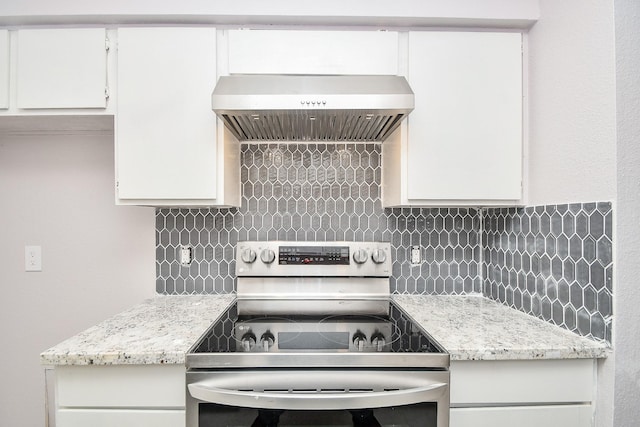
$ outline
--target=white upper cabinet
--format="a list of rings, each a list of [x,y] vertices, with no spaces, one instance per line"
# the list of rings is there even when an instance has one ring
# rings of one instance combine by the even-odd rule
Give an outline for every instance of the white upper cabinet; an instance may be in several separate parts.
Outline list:
[[[423,32],[412,32],[409,36],[409,81],[416,94],[416,107],[408,119],[408,164],[409,184],[407,197],[411,200],[431,199],[450,200],[517,200],[521,198],[522,162],[522,50],[521,33]]]
[[[522,73],[522,42],[520,33],[464,32],[410,32],[408,43],[408,80],[415,94],[415,109],[409,116],[402,132],[398,132],[383,151],[388,153],[389,164],[383,173],[388,180],[383,191],[385,205],[476,205],[514,203],[522,199],[523,106]]]
[[[118,202],[124,204],[174,205],[238,205],[240,192],[225,187],[239,180],[239,145],[230,138],[218,144],[216,118],[211,108],[211,94],[216,83],[216,30],[212,28],[121,28],[118,32],[118,86],[116,120],[116,165]],[[232,179],[225,180],[225,170]]]
[[[10,59],[9,32],[6,30],[0,30],[0,109],[9,109],[9,81]]]
[[[398,36],[397,32],[377,31],[315,31],[293,30],[229,30],[228,35],[228,74],[348,74],[398,75]]]
[[[17,109],[59,109],[82,108],[105,108],[107,103],[106,93],[107,85],[107,63],[106,30],[98,28],[85,28],[81,29],[26,29],[17,31]]]

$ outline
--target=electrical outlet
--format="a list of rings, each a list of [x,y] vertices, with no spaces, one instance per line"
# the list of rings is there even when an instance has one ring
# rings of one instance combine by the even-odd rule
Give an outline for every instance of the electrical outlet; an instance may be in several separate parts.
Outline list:
[[[192,261],[192,248],[189,246],[181,246],[179,249],[179,260],[182,266],[189,266]]]
[[[422,261],[422,257],[421,248],[418,246],[412,246],[410,256],[411,264],[414,265],[420,264]]]
[[[30,272],[38,272],[42,271],[42,255],[41,246],[25,246],[25,271]]]

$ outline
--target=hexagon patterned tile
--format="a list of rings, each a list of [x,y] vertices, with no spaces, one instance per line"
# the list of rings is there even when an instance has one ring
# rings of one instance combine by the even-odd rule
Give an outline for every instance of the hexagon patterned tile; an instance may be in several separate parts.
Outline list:
[[[612,317],[612,203],[605,202],[494,209],[444,208],[440,209],[414,208],[383,209],[381,203],[381,144],[311,144],[266,143],[241,145],[241,164],[242,206],[237,209],[159,209],[156,213],[156,289],[161,294],[231,293],[235,291],[234,249],[237,242],[246,240],[333,241],[391,241],[393,259],[391,292],[401,294],[461,294],[479,293],[522,311],[586,336],[610,341]],[[181,266],[176,255],[181,245],[192,245],[194,258],[190,266]],[[413,244],[423,247],[424,263],[411,265],[409,254]]]
[[[460,294],[481,292],[481,281],[478,273],[481,253],[479,241],[480,213],[474,209],[383,209],[380,200],[381,144],[244,144],[241,150],[242,206],[238,209],[159,209],[156,215],[157,292],[168,294],[227,293],[235,291],[235,265],[233,252],[236,242],[245,240],[388,241],[392,243],[394,258],[391,291],[397,293],[424,294]],[[176,254],[181,244],[194,247],[194,260],[189,267],[179,265]],[[424,247],[425,262],[416,266],[409,264],[409,252],[412,244]]]
[[[508,305],[583,335],[610,342],[612,321],[612,280],[613,274],[612,251],[612,207],[610,202],[598,202],[502,209],[489,209],[484,212],[483,220],[484,262],[484,294]]]

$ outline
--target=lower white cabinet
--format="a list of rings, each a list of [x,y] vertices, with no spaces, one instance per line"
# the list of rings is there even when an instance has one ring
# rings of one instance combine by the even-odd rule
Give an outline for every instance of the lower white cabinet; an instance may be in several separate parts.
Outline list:
[[[595,361],[591,359],[573,359],[569,360],[524,360],[502,361],[451,361],[451,406],[450,427],[540,427],[589,427],[593,425],[595,378]]]
[[[181,427],[185,426],[185,367],[181,365],[121,365],[99,366],[59,366],[55,368],[56,394],[56,427],[62,427]]]
[[[451,406],[450,427],[588,427],[593,425],[595,381],[595,361],[591,359],[574,359],[570,360],[466,361],[451,361]],[[185,367],[181,365],[123,365],[95,366],[56,366],[56,427],[185,427]]]

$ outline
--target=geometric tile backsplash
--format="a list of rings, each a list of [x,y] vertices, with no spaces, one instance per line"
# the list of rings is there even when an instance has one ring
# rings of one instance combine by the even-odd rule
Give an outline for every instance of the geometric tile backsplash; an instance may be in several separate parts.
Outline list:
[[[229,293],[235,291],[235,272],[234,249],[237,241],[253,240],[318,241],[391,241],[393,263],[390,290],[394,293],[427,294],[465,294],[482,292],[479,270],[481,257],[480,236],[480,210],[466,208],[440,209],[383,209],[380,201],[381,159],[381,144],[242,144],[241,151],[242,204],[238,209],[159,209],[156,213],[156,291],[163,294]],[[190,266],[182,267],[177,260],[176,254],[180,244],[193,246],[194,257]],[[415,266],[409,263],[409,254],[412,244],[423,247],[425,263]]]
[[[381,145],[376,143],[324,144],[265,143],[241,145],[242,207],[229,209],[157,209],[156,214],[156,291],[162,294],[219,294],[236,292],[234,250],[237,242],[246,240],[325,241],[387,241],[391,243],[393,264],[389,290],[393,293],[454,295],[478,293],[583,335],[611,342],[612,216],[611,203],[592,203],[515,208],[485,209],[461,208],[382,208],[380,197],[381,179]],[[180,244],[193,247],[193,262],[184,268],[176,259]],[[419,245],[423,250],[423,263],[415,266],[409,262],[411,245]]]
[[[483,212],[483,259],[484,295],[510,306],[580,334],[611,342],[612,322],[612,281],[613,273],[612,250],[612,208],[609,202],[541,206],[522,208],[488,209]]]

